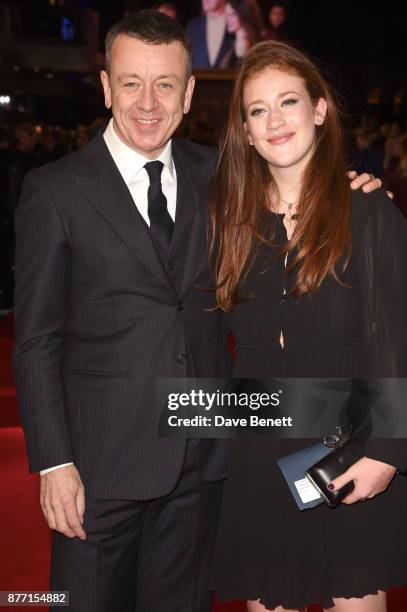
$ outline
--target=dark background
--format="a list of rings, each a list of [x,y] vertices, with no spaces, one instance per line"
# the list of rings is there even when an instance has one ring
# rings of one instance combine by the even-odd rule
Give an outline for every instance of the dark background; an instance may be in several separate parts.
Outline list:
[[[357,0],[328,1],[318,0],[292,0],[284,3],[288,6],[290,29],[293,39],[297,41],[307,50],[319,58],[336,66],[351,65],[358,66],[361,74],[372,65],[376,66],[377,78],[390,76],[383,72],[381,68],[384,64],[396,79],[406,69],[407,51],[407,4],[398,0],[388,0],[384,2],[357,2]],[[92,8],[99,13],[101,46],[108,28],[123,15],[125,10],[135,10],[152,6],[155,2],[151,0],[72,0],[63,2],[63,12],[74,15],[76,11]],[[48,21],[48,27],[44,32],[58,29],[57,17],[58,0],[53,3],[48,0],[18,0],[12,4],[18,3],[24,5],[24,22],[22,26],[22,35],[28,37],[41,32],[41,22]],[[200,13],[201,0],[177,0],[184,22]],[[258,0],[265,14],[271,2],[268,0]],[[0,4],[7,4],[6,0],[0,0]]]
[[[394,0],[376,3],[351,1],[292,0],[288,2],[289,28],[292,41],[314,57],[318,64],[324,68],[338,92],[345,98],[351,115],[355,117],[367,109],[376,115],[381,122],[405,117],[407,105],[407,80],[405,76],[407,59],[407,4]],[[87,75],[55,70],[52,83],[46,75],[33,74],[32,68],[24,71],[24,66],[16,73],[7,73],[7,67],[0,58],[0,94],[10,91],[16,96],[26,96],[24,106],[34,105],[37,120],[74,126],[78,123],[91,123],[91,118],[104,113],[100,92],[97,66]],[[154,3],[150,0],[14,0],[12,20],[13,36],[23,42],[55,42],[66,46],[66,54],[72,46],[85,43],[79,16],[90,9],[98,13],[99,29],[97,44],[102,59],[104,37],[110,26],[123,15],[124,11],[148,7]],[[192,17],[200,14],[201,0],[177,0],[184,25]],[[68,16],[73,27],[71,39],[61,40],[61,20],[62,16]],[[63,100],[58,97],[63,89],[65,99],[70,99],[69,113],[64,112]],[[271,2],[267,0],[258,0],[265,14]],[[6,0],[0,0],[0,4],[7,4]],[[50,104],[53,95],[55,101]]]

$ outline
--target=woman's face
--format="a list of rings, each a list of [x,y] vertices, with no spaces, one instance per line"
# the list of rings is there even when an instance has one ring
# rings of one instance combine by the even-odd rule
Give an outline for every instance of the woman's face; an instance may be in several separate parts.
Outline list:
[[[246,119],[245,127],[250,144],[254,146],[259,154],[267,161],[271,172],[276,169],[289,168],[298,170],[300,176],[312,156],[316,125],[321,125],[324,121],[326,110],[326,102],[322,97],[314,108],[302,78],[275,68],[271,67],[265,69],[246,82],[243,92],[243,102]]]
[[[238,31],[241,27],[241,23],[239,17],[237,13],[231,5],[228,2],[225,6],[226,25],[228,32],[233,33]]]

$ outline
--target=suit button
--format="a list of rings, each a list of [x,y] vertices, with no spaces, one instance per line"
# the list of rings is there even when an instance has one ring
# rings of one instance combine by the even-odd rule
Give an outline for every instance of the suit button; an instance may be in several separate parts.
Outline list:
[[[167,263],[167,269],[170,271],[174,271],[175,269],[175,265],[174,261],[170,260]]]
[[[177,307],[179,311],[183,311],[184,309],[184,303],[182,301],[178,301],[177,303]]]
[[[178,353],[177,359],[179,363],[184,364],[186,363],[187,358],[186,354],[180,353],[179,355]]]

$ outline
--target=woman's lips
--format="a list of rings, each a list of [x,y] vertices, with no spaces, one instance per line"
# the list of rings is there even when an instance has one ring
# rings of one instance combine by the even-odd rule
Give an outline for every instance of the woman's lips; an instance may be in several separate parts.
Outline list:
[[[280,145],[284,144],[290,140],[294,135],[294,133],[288,133],[290,134],[285,134],[268,139],[268,142],[274,145]]]

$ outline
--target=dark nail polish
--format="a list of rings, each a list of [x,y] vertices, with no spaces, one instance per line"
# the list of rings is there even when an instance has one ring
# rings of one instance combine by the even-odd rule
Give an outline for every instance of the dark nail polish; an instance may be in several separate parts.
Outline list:
[[[332,483],[328,485],[328,488],[330,491],[334,490],[334,486]]]

